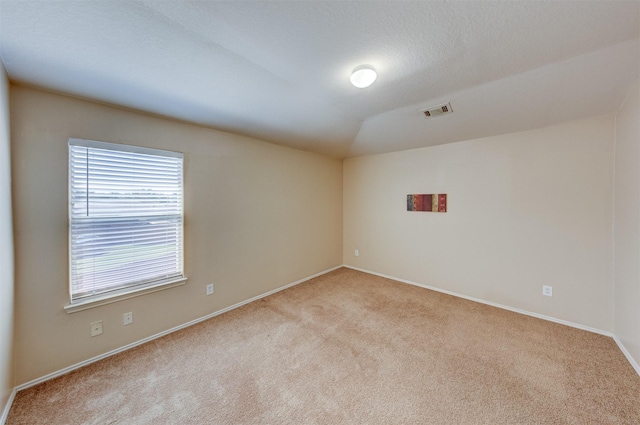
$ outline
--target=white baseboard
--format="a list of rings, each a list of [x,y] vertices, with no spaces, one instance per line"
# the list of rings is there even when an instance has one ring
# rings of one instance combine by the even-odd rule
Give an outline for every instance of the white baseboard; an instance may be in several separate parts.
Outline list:
[[[575,323],[545,315],[516,308],[473,297],[424,284],[403,279],[355,267],[348,265],[344,265],[344,267],[370,274],[420,287],[442,293],[484,304],[521,314],[542,319],[602,335],[613,337],[613,333],[599,329]]]
[[[14,388],[0,418],[0,425],[4,425],[15,396],[17,392],[65,374],[82,367],[164,336],[196,324],[260,299],[281,291],[335,270],[344,267],[389,279],[435,291],[514,312],[561,324],[614,338],[616,342],[639,376],[640,368],[621,342],[613,333],[552,317],[492,302],[419,283],[343,264],[320,272],[254,297],[178,326],[92,358],[75,364],[20,385]]]
[[[188,327],[209,319],[247,304],[317,277],[343,267],[343,265],[339,265],[304,278],[267,292],[225,308],[191,321],[132,343],[62,369],[17,386],[14,392],[23,390],[41,383],[66,374],[74,370],[122,352],[177,331]],[[7,413],[11,404],[9,402],[9,407],[7,407]],[[0,425],[4,425],[1,421]]]
[[[640,376],[640,366],[631,355],[626,348],[620,339],[615,335],[613,337],[618,346],[623,353],[638,375]]]
[[[557,323],[613,338],[622,352],[640,377],[640,367],[630,354],[624,345],[614,333],[552,317],[512,307],[465,295],[435,287],[379,273],[344,264],[344,267],[370,274],[412,285],[461,298],[495,307]]]
[[[9,412],[15,398],[16,392],[17,394],[17,390],[18,389],[14,388],[11,393],[8,399],[3,411],[2,416],[0,416],[0,425],[4,425],[5,424],[9,414]]]

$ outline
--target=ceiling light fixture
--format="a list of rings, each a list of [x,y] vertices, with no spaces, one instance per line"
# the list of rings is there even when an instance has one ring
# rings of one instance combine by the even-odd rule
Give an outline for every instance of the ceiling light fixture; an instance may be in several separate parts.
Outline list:
[[[356,68],[353,72],[350,78],[352,85],[358,88],[365,88],[371,85],[375,81],[377,77],[377,73],[370,65],[364,65]]]

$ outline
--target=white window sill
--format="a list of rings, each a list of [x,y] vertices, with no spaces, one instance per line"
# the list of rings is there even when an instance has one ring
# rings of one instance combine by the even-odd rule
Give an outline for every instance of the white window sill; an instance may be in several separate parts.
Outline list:
[[[166,282],[162,282],[154,285],[146,286],[134,289],[128,289],[121,291],[103,295],[80,301],[64,306],[64,310],[68,313],[73,313],[84,310],[89,309],[127,299],[162,290],[168,289],[186,284],[187,278],[185,277]]]

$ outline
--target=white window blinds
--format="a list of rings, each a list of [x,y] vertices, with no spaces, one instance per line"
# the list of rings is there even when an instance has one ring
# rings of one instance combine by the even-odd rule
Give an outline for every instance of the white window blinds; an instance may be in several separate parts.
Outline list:
[[[70,265],[70,290],[72,303],[100,295],[117,294],[133,289],[160,284],[183,277],[183,154],[123,145],[74,139],[69,139],[69,203]]]

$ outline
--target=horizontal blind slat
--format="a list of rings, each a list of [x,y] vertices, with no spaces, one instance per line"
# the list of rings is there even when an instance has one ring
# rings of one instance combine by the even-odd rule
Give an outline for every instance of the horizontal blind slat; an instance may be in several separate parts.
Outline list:
[[[119,151],[115,145],[90,142],[91,147],[76,145],[69,143],[69,191],[71,286],[72,300],[183,276],[182,262],[183,254],[183,192],[182,155],[174,153],[163,156],[156,151],[152,154],[145,154],[143,148],[134,148],[138,152]],[[104,145],[110,149],[100,149]]]

